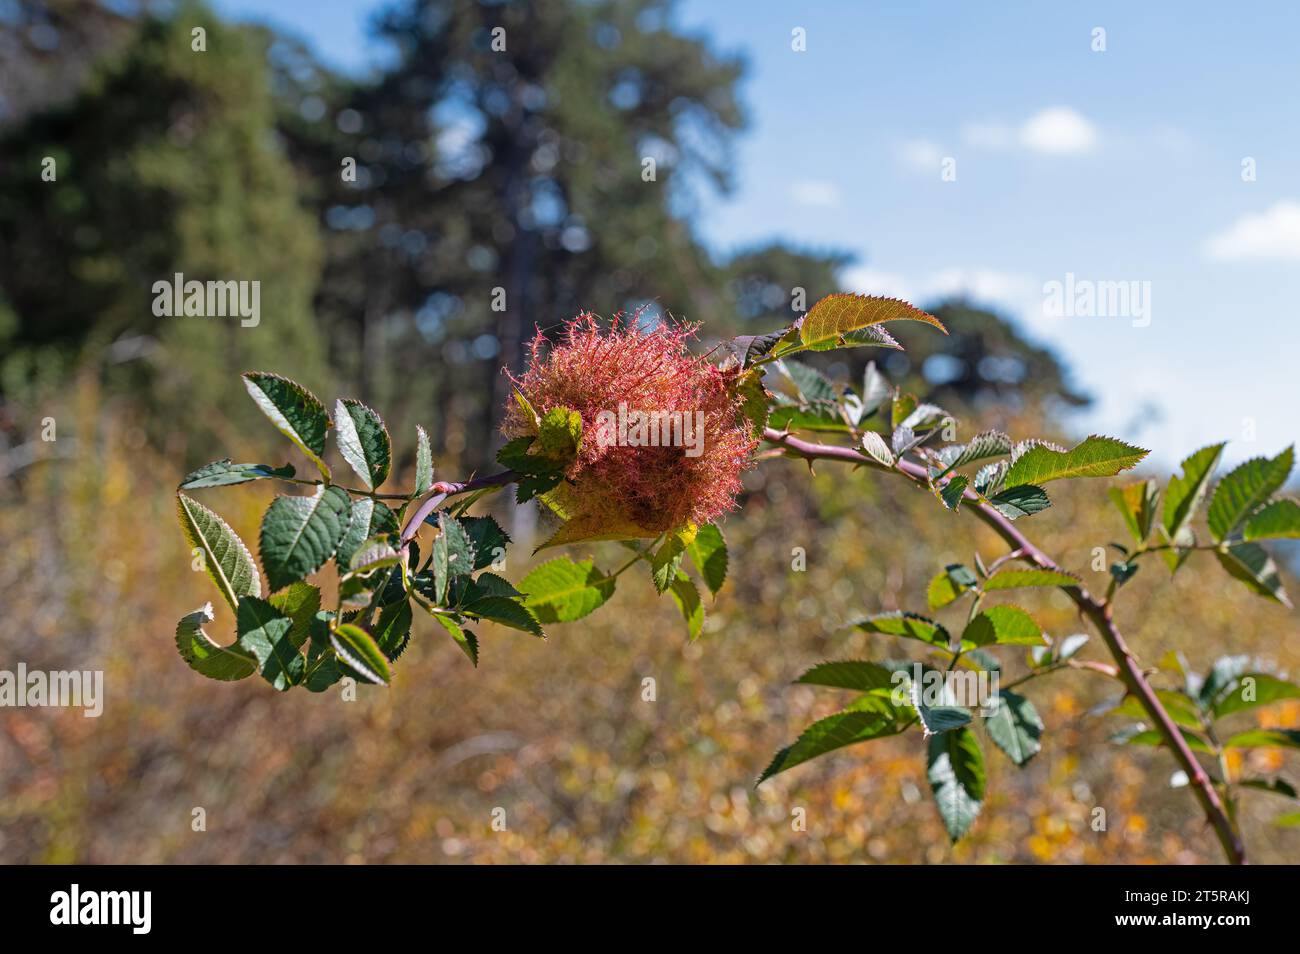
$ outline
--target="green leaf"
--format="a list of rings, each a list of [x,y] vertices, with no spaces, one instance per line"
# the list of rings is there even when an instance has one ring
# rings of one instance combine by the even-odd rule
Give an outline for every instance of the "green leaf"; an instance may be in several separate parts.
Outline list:
[[[397,534],[400,529],[396,515],[386,504],[368,497],[363,497],[352,501],[347,530],[337,546],[335,558],[340,570],[346,571],[354,555],[366,540],[385,534]]]
[[[1213,703],[1213,710],[1216,718],[1286,699],[1300,698],[1300,686],[1263,672],[1248,672],[1233,680],[1231,687],[1218,696]]]
[[[537,440],[535,437],[523,436],[507,442],[497,454],[498,462],[519,474],[523,478],[518,481],[516,498],[518,503],[523,503],[535,496],[543,494],[559,485],[563,479],[564,461],[553,460],[530,452]]]
[[[719,528],[714,524],[708,524],[699,528],[695,536],[687,546],[686,551],[692,563],[715,599],[726,578],[728,567],[728,553],[725,541]]]
[[[1197,541],[1194,533],[1190,527],[1184,526],[1178,533],[1174,539],[1167,541],[1173,546],[1169,549],[1157,551],[1163,561],[1168,567],[1171,573],[1175,573],[1188,558],[1192,548],[1196,546]]]
[[[874,361],[870,361],[864,371],[862,387],[861,407],[863,417],[870,416],[878,410],[891,398],[893,390],[883,374],[879,372]]]
[[[246,372],[242,377],[248,392],[258,406],[277,428],[295,444],[318,468],[326,481],[330,480],[330,470],[323,460],[326,437],[330,422],[324,406],[311,392],[296,382],[280,375],[263,372]]]
[[[658,593],[663,594],[669,587],[675,578],[683,558],[688,543],[697,531],[693,529],[669,533],[649,561],[653,583]]]
[[[244,596],[240,600],[236,616],[239,637],[238,646],[256,657],[261,675],[278,691],[285,691],[302,681],[305,671],[305,660],[292,639],[294,622],[265,600],[251,596]]]
[[[334,628],[330,635],[331,644],[340,660],[360,677],[375,684],[388,685],[391,681],[391,672],[387,658],[370,634],[358,625],[343,623]]]
[[[1121,744],[1156,747],[1166,745],[1164,737],[1157,729],[1144,729],[1138,726],[1113,735],[1110,741]],[[1192,751],[1209,754],[1213,754],[1213,749],[1202,737],[1195,733],[1184,729],[1179,729],[1187,745]]]
[[[982,585],[985,592],[1017,588],[1038,587],[1067,587],[1080,585],[1079,579],[1070,574],[1060,571],[1037,569],[1003,569],[996,572]]]
[[[295,468],[289,463],[280,468],[273,468],[266,464],[234,463],[228,458],[207,464],[188,474],[180,484],[178,489],[197,489],[240,484],[259,479],[274,478],[287,479],[295,476]]]
[[[897,390],[891,403],[890,427],[895,431],[902,426],[905,420],[915,411],[918,402],[915,396]]]
[[[998,492],[989,498],[990,504],[1001,514],[1011,520],[1041,512],[1050,506],[1050,499],[1043,489],[1034,485],[1021,485]]]
[[[404,650],[409,640],[412,621],[412,610],[409,600],[404,599],[386,606],[381,610],[375,629],[374,639],[379,648],[390,661],[396,660]]]
[[[225,681],[233,681],[245,678],[257,671],[258,665],[256,658],[236,643],[228,647],[222,647],[213,642],[201,628],[214,619],[212,604],[209,602],[203,607],[185,616],[178,622],[175,633],[175,641],[181,656],[190,668],[209,678]]]
[[[807,728],[793,744],[780,750],[755,783],[760,784],[773,776],[826,753],[850,745],[896,734],[901,730],[892,715],[878,711],[846,710],[817,721]]]
[[[446,601],[449,581],[472,572],[476,562],[476,555],[473,542],[462,524],[448,514],[440,513],[437,521],[442,531],[432,545],[431,554],[431,567],[434,583],[433,600],[440,605]]]
[[[1300,826],[1300,811],[1287,813],[1276,817],[1273,821],[1273,824],[1280,827],[1293,827]]]
[[[563,478],[561,474],[539,476],[533,475],[525,475],[516,482],[516,503],[521,504],[535,497],[541,498],[562,484]]]
[[[1290,499],[1279,499],[1269,503],[1254,513],[1246,522],[1243,533],[1243,539],[1248,541],[1261,539],[1300,538],[1300,503]]]
[[[586,616],[605,603],[614,593],[615,580],[604,576],[590,560],[576,562],[568,557],[558,557],[535,567],[517,586],[525,598],[524,603],[542,623],[570,622]]]
[[[964,445],[950,445],[939,450],[939,458],[946,468],[935,478],[938,479],[955,469],[977,461],[1008,454],[1012,451],[1012,442],[1009,436],[997,430],[990,430],[978,434]]]
[[[724,347],[739,361],[742,368],[747,368],[756,360],[768,354],[791,330],[791,326],[762,335],[741,335],[724,342]]]
[[[938,648],[948,649],[950,644],[950,635],[944,627],[929,619],[913,613],[893,612],[873,616],[856,623],[855,627],[864,631],[910,638]]]
[[[942,500],[946,508],[955,512],[959,507],[968,484],[968,478],[963,475],[957,475],[949,479],[939,492]]]
[[[344,669],[331,648],[328,653],[320,655],[314,663],[309,663],[309,667],[303,684],[308,691],[315,693],[322,692],[338,682],[345,676]]]
[[[1182,475],[1171,478],[1165,493],[1162,520],[1166,540],[1173,543],[1190,524],[1208,488],[1209,481],[1221,457],[1225,443],[1221,443],[1201,448],[1181,462]]]
[[[1294,447],[1288,447],[1275,458],[1254,458],[1243,463],[1227,474],[1216,487],[1207,512],[1208,524],[1214,540],[1219,543],[1232,533],[1282,486],[1291,472],[1294,460]]]
[[[1155,690],[1157,697],[1175,724],[1185,729],[1198,731],[1203,727],[1196,701],[1181,691],[1168,689]],[[1140,700],[1132,695],[1127,695],[1119,706],[1114,709],[1115,714],[1128,716],[1139,719],[1147,719],[1147,713]]]
[[[389,535],[385,534],[367,538],[351,557],[348,563],[347,577],[367,574],[384,567],[396,566],[399,562],[399,555],[394,545],[396,539]]]
[[[387,478],[391,464],[391,441],[383,421],[375,411],[357,400],[337,400],[335,410],[335,425],[341,454],[369,490],[377,489]]]
[[[918,433],[931,430],[952,419],[948,412],[936,405],[928,403],[919,403],[912,410],[901,422],[899,426],[907,428]]]
[[[1127,528],[1134,541],[1140,544],[1147,539],[1154,521],[1158,491],[1156,483],[1153,479],[1121,487],[1111,487],[1107,493],[1123,517]]]
[[[1215,550],[1215,556],[1230,575],[1246,584],[1248,588],[1262,596],[1276,601],[1288,607],[1292,605],[1284,589],[1277,566],[1265,550],[1256,543],[1242,543],[1227,547],[1227,551]]]
[[[996,494],[1001,490],[1003,482],[1010,465],[1007,460],[1000,460],[983,466],[978,469],[975,475],[972,486],[978,493],[988,496]],[[1011,519],[1015,519],[1014,515]]]
[[[460,626],[458,622],[450,616],[439,613],[432,613],[433,617],[449,634],[476,668],[478,664],[479,652],[478,639],[474,633]]]
[[[886,467],[893,467],[895,458],[891,450],[879,433],[872,431],[866,431],[862,437],[862,446],[865,453],[878,463]]]
[[[433,468],[431,448],[428,434],[422,426],[416,425],[417,437],[416,471],[414,492],[416,496],[423,496],[433,487]]]
[[[1218,697],[1223,693],[1251,668],[1251,657],[1244,654],[1217,657],[1197,690],[1197,699],[1202,707],[1211,708]],[[1176,654],[1172,662],[1181,667],[1181,661]],[[1193,681],[1188,679],[1189,684]]]
[[[261,522],[260,551],[271,591],[278,590],[315,572],[334,554],[349,525],[351,514],[350,497],[341,488],[321,486],[314,495],[305,497],[279,496],[272,502]]]
[[[513,391],[516,401],[526,416],[526,418],[531,424],[531,436],[535,436],[541,424],[541,419],[539,415],[531,402],[523,392],[517,386],[513,386]]]
[[[793,387],[800,402],[804,404],[827,403],[834,405],[838,404],[839,395],[835,385],[818,370],[806,364],[794,361],[778,361],[775,366],[788,380]]]
[[[1300,748],[1300,730],[1294,729],[1272,729],[1258,728],[1234,735],[1224,743],[1224,748],[1254,748],[1265,747],[1288,748]]]
[[[1239,781],[1237,784],[1243,787],[1275,794],[1289,799],[1296,800],[1298,796],[1297,790],[1282,777],[1270,779],[1251,779]]]
[[[490,572],[481,573],[476,579],[463,578],[465,584],[463,593],[457,600],[457,604],[468,604],[480,599],[490,596],[496,596],[514,598],[524,596],[510,582],[499,576]]]
[[[955,842],[966,834],[982,809],[986,780],[985,764],[976,736],[968,727],[933,736],[929,739],[927,758],[927,775],[935,801],[950,838]]]
[[[583,429],[582,417],[578,411],[561,407],[556,407],[547,412],[541,419],[536,445],[533,449],[549,460],[564,463],[571,461],[576,455],[581,442]]]
[[[320,609],[321,593],[317,586],[304,582],[295,582],[286,589],[269,597],[270,604],[278,611],[292,620],[293,626],[289,634],[290,639],[295,647],[301,647],[309,636],[312,623]]]
[[[489,516],[461,517],[461,523],[473,546],[475,555],[474,570],[482,569],[503,558],[510,538],[493,517]]]
[[[985,718],[985,727],[994,743],[1018,766],[1024,766],[1041,748],[1041,737],[1044,725],[1033,704],[1025,697],[1007,690],[998,693],[992,713]]]
[[[844,347],[879,347],[902,351],[902,347],[892,335],[879,326],[869,326],[850,332],[844,336]]]
[[[670,585],[669,592],[687,624],[689,640],[698,638],[702,630],[705,613],[698,589],[693,581],[683,571],[678,570]]]
[[[1092,435],[1071,450],[1061,451],[1041,444],[1030,448],[1012,462],[1003,485],[1008,488],[1041,484],[1051,480],[1066,478],[1113,476],[1136,465],[1150,452],[1111,438]]]
[[[1030,647],[1029,656],[1029,662],[1032,667],[1037,668],[1053,662],[1068,660],[1078,653],[1090,639],[1089,634],[1074,634],[1055,641],[1049,646]]]
[[[800,340],[806,348],[816,351],[828,350],[869,340],[859,336],[856,341],[851,337],[853,333],[875,325],[894,320],[911,320],[925,322],[947,333],[941,322],[933,316],[903,301],[881,297],[850,294],[832,294],[818,301],[804,317],[799,325]]]
[[[795,680],[796,683],[854,690],[865,692],[876,690],[891,690],[895,687],[894,670],[876,663],[863,661],[846,660],[822,663],[808,670]]]
[[[257,567],[250,552],[238,536],[221,517],[191,498],[177,493],[178,515],[183,532],[191,547],[201,550],[205,571],[217,586],[223,597],[233,609],[237,609],[239,599],[244,596],[261,596],[261,582]]]
[[[975,585],[977,579],[970,569],[960,564],[950,564],[942,571],[934,576],[927,587],[927,603],[932,612],[950,604]]]
[[[958,729],[970,724],[972,720],[969,710],[960,707],[947,705],[931,706],[913,701],[913,708],[917,715],[926,737],[940,734]]]
[[[1037,623],[1024,609],[1011,605],[988,607],[975,616],[966,627],[962,635],[962,645],[969,644],[976,647],[993,644],[1004,645],[1045,645],[1041,629]]]
[[[573,543],[612,540],[622,541],[660,537],[659,533],[636,525],[629,517],[624,516],[611,519],[598,515],[587,514],[568,520],[559,526],[555,532],[534,550],[534,554],[542,550]]]
[[[1125,562],[1121,561],[1110,564],[1109,571],[1117,586],[1123,586],[1140,568],[1140,564],[1135,561]]]
[[[544,638],[545,634],[538,619],[523,603],[511,598],[496,596],[488,596],[464,607],[465,614],[494,622]]]
[[[757,439],[761,438],[769,416],[769,395],[763,384],[762,369],[752,369],[736,377],[730,387],[739,407],[736,423],[746,426],[752,438]]]

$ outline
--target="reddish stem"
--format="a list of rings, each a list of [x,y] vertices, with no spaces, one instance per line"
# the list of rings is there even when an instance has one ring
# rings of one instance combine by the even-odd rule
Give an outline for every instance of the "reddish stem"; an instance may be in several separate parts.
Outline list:
[[[434,512],[446,497],[475,490],[507,484],[515,480],[517,476],[513,471],[508,470],[492,475],[474,478],[461,482],[435,482],[430,489],[430,496],[426,497],[408,520],[401,532],[400,541],[403,554],[407,551],[410,542],[415,536],[425,519]]]
[[[1231,822],[1210,778],[1195,757],[1179,729],[1162,704],[1112,618],[1111,605],[1094,597],[1081,585],[1060,587],[1097,629],[1118,667],[1118,676],[1148,714],[1183,770],[1208,821],[1213,827],[1227,859],[1234,864],[1247,864],[1244,844]],[[827,459],[884,469],[896,469],[916,483],[929,485],[929,472],[921,465],[900,459],[893,468],[884,468],[851,448],[806,442],[768,427],[763,438],[806,460]],[[977,494],[968,488],[962,498],[972,504],[968,509],[993,530],[1014,550],[1020,550],[1020,558],[1042,569],[1064,572],[1056,563],[1027,538],[1001,513],[981,500]]]

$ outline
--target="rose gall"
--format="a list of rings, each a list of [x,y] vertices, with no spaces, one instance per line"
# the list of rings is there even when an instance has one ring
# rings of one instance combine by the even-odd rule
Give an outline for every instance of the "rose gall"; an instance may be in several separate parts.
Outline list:
[[[509,376],[540,416],[557,407],[579,412],[584,436],[576,457],[565,473],[564,509],[584,523],[584,536],[618,533],[630,524],[652,536],[691,524],[704,525],[735,508],[742,477],[757,444],[740,412],[742,401],[734,388],[739,371],[718,367],[689,351],[687,342],[695,336],[696,327],[682,324],[645,326],[635,317],[615,316],[608,329],[602,329],[593,313],[584,313],[567,321],[553,345],[539,330],[529,346],[530,364],[522,377]],[[622,403],[628,411],[702,413],[703,439],[699,456],[689,456],[683,446],[631,446],[594,439],[602,411],[617,414]],[[533,433],[533,422],[518,403],[511,400],[501,429],[511,439]]]

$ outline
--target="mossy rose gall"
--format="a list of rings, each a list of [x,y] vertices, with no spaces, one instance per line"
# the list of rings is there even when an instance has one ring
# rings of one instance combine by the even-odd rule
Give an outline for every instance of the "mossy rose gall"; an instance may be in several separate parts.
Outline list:
[[[687,345],[696,332],[692,325],[646,324],[635,318],[615,317],[605,329],[590,312],[566,322],[557,342],[551,343],[539,332],[530,345],[530,364],[523,376],[511,378],[539,415],[561,407],[578,413],[586,436],[566,472],[565,503],[593,531],[634,525],[651,534],[708,523],[734,508],[743,473],[757,444],[740,414],[742,401],[735,389],[736,374],[692,353]],[[501,428],[511,439],[532,433],[533,421],[518,403],[511,403]]]

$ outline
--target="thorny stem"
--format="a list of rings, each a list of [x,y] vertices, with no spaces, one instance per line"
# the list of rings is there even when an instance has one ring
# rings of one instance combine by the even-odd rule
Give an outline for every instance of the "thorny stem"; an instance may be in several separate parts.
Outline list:
[[[474,490],[505,485],[515,480],[517,476],[513,471],[507,470],[496,474],[460,482],[437,482],[433,484],[424,500],[408,520],[401,532],[400,541],[403,553],[407,552],[410,543],[427,517],[432,514],[445,498]]]
[[[1247,864],[1245,848],[1209,775],[1197,760],[1174,721],[1164,707],[1113,619],[1111,603],[1093,596],[1081,585],[1060,587],[1097,629],[1116,664],[1118,677],[1142,705],[1185,773],[1207,820],[1211,824],[1229,863]],[[928,486],[929,474],[924,466],[900,458],[892,468],[881,465],[851,448],[806,442],[771,428],[766,428],[764,439],[809,462],[820,459],[833,460],[880,470],[896,470],[916,483]],[[966,509],[994,531],[1011,547],[1021,551],[1020,559],[1041,569],[1063,572],[1059,565],[1044,553],[996,509],[980,500],[978,495],[968,488],[962,497],[970,504]]]

